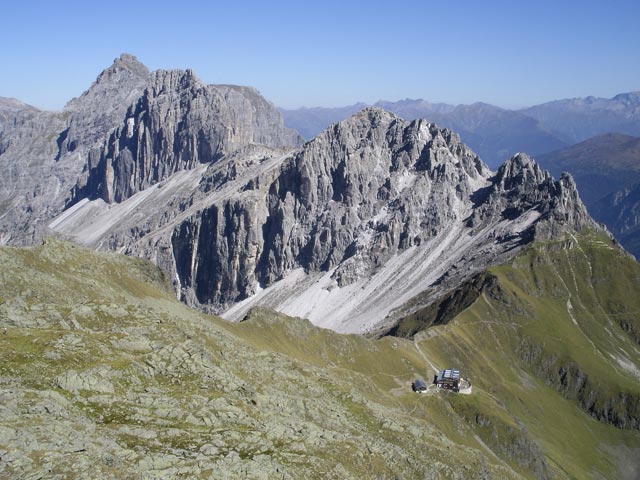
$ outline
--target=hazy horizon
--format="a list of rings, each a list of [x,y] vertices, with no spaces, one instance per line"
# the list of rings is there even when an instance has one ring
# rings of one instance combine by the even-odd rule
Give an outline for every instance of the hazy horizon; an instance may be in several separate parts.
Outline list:
[[[304,5],[288,1],[266,3],[250,1],[234,5],[218,2],[185,1],[179,6],[166,1],[133,3],[116,0],[107,7],[79,2],[27,2],[6,4],[0,38],[5,46],[3,54],[5,76],[0,77],[0,96],[15,98],[43,109],[61,110],[66,102],[86,90],[101,71],[123,52],[134,54],[150,69],[192,68],[203,82],[255,86],[269,101],[284,109],[348,106],[359,102],[371,104],[379,100],[422,99],[435,103],[464,104],[484,102],[512,110],[559,99],[591,96],[609,98],[617,94],[640,90],[640,62],[635,61],[640,47],[640,31],[635,24],[640,15],[640,3],[633,1],[612,1],[604,9],[600,2],[590,1],[557,3],[546,0],[534,4],[502,1],[480,2],[465,0],[447,5],[427,0],[392,6],[380,1],[326,2]]]

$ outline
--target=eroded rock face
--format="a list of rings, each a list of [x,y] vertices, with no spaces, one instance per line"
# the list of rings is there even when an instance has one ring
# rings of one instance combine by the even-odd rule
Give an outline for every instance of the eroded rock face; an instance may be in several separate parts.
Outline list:
[[[46,225],[51,218],[60,213],[71,200],[74,192],[82,188],[86,181],[87,173],[85,169],[88,156],[97,151],[106,134],[119,123],[131,101],[141,94],[147,81],[148,71],[134,56],[124,54],[114,61],[113,65],[100,74],[92,86],[79,97],[70,101],[61,112],[45,112],[20,102],[0,102],[0,182],[0,243],[25,244],[32,243],[47,231]]]
[[[143,94],[128,110],[121,126],[112,132],[101,153],[96,165],[91,167],[88,191],[103,198],[108,202],[119,202],[179,171],[193,168],[199,164],[214,162],[235,149],[251,144],[260,144],[277,147],[301,145],[302,139],[292,130],[285,129],[278,111],[253,89],[244,87],[204,85],[191,70],[161,71],[153,72]]]
[[[517,154],[494,173],[450,131],[422,121],[407,122],[383,110],[372,107],[334,126],[300,148],[290,152],[261,148],[237,150],[206,167],[171,177],[156,187],[108,208],[89,203],[55,228],[89,245],[111,248],[150,258],[170,273],[179,297],[188,304],[235,319],[242,318],[247,309],[256,304],[267,305],[341,331],[368,331],[418,308],[492,264],[504,261],[534,238],[553,238],[573,229],[598,228],[585,211],[570,176],[556,181],[525,154]],[[101,235],[96,236],[84,224],[85,220],[113,222]]]
[[[216,204],[185,220],[173,233],[172,244],[182,288],[194,288],[197,301],[202,304],[228,305],[251,294],[255,285],[267,286],[282,278],[290,271],[300,267],[308,271],[328,271],[337,267],[334,277],[338,286],[345,286],[383,264],[400,250],[423,243],[436,236],[454,220],[477,184],[487,180],[491,172],[452,132],[440,129],[423,121],[408,123],[381,109],[368,109],[328,130],[283,162],[276,178],[259,190],[258,195],[245,195]],[[191,262],[195,250],[199,261]]]
[[[227,85],[205,86],[191,70],[157,71],[152,73],[132,55],[124,54],[100,74],[92,86],[79,97],[70,101],[62,112],[43,112],[13,99],[0,99],[0,167],[3,173],[0,183],[0,243],[31,244],[46,233],[48,223],[65,208],[84,198],[102,197],[109,202],[118,202],[180,171],[217,160],[223,155],[251,143],[277,147],[301,144],[302,140],[296,132],[284,128],[280,113],[254,89]]]

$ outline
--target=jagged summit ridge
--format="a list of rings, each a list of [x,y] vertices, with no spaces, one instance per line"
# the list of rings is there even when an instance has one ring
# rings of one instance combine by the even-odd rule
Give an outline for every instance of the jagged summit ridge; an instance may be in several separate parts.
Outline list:
[[[549,172],[540,168],[536,162],[524,153],[518,153],[508,160],[499,168],[494,180],[495,189],[492,193],[494,199],[499,198],[500,208],[492,207],[497,211],[501,211],[503,216],[513,216],[518,215],[535,206],[545,221],[536,226],[536,234],[540,239],[556,237],[569,229],[580,231],[586,227],[593,228],[595,223],[588,214],[584,205],[579,196],[576,184],[570,174],[564,172],[556,182]]]
[[[101,245],[152,258],[172,275],[179,298],[191,305],[238,320],[253,305],[266,305],[340,331],[363,332],[414,309],[419,294],[423,303],[488,266],[505,260],[537,235],[560,235],[564,229],[596,227],[586,214],[570,180],[557,182],[526,155],[516,155],[494,174],[453,132],[422,120],[409,122],[379,108],[369,108],[331,127],[295,151],[282,153],[266,149],[254,152],[239,150],[224,155],[214,164],[169,177],[157,186],[123,199],[117,209],[105,209],[90,201],[55,224],[55,229],[91,246]],[[85,225],[87,219],[112,225],[97,235]],[[128,212],[134,218],[113,220],[116,211]],[[173,198],[170,210],[157,206],[169,195]],[[570,220],[566,213],[577,212]]]

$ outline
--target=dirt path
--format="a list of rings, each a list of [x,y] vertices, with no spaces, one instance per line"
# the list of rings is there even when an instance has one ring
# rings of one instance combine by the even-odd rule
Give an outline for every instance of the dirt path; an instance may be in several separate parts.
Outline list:
[[[435,375],[439,370],[430,360],[420,348],[418,344],[418,340],[414,338],[413,342],[415,347],[418,352],[429,366],[433,369]]]

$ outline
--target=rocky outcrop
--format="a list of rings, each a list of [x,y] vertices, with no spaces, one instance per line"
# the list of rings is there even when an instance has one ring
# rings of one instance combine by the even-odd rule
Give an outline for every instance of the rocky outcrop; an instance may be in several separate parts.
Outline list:
[[[204,85],[191,70],[160,71],[153,72],[143,95],[128,109],[124,122],[111,134],[102,151],[96,165],[92,165],[86,194],[98,195],[108,202],[119,202],[181,170],[188,170],[200,164],[215,162],[225,154],[246,145],[257,144],[278,147],[299,145],[302,141],[296,133],[283,127],[281,118],[277,110],[253,89],[244,87]]]
[[[542,221],[537,224],[535,232],[539,239],[548,239],[556,237],[569,229],[580,231],[584,228],[596,228],[595,222],[591,219],[579,197],[575,183],[569,174],[562,174],[557,182],[551,175],[525,154],[520,153],[503,163],[492,180],[492,185],[484,191],[478,193],[476,200],[478,205],[470,219],[470,225],[486,222],[487,217],[512,219],[516,219],[533,209],[541,216]]]

